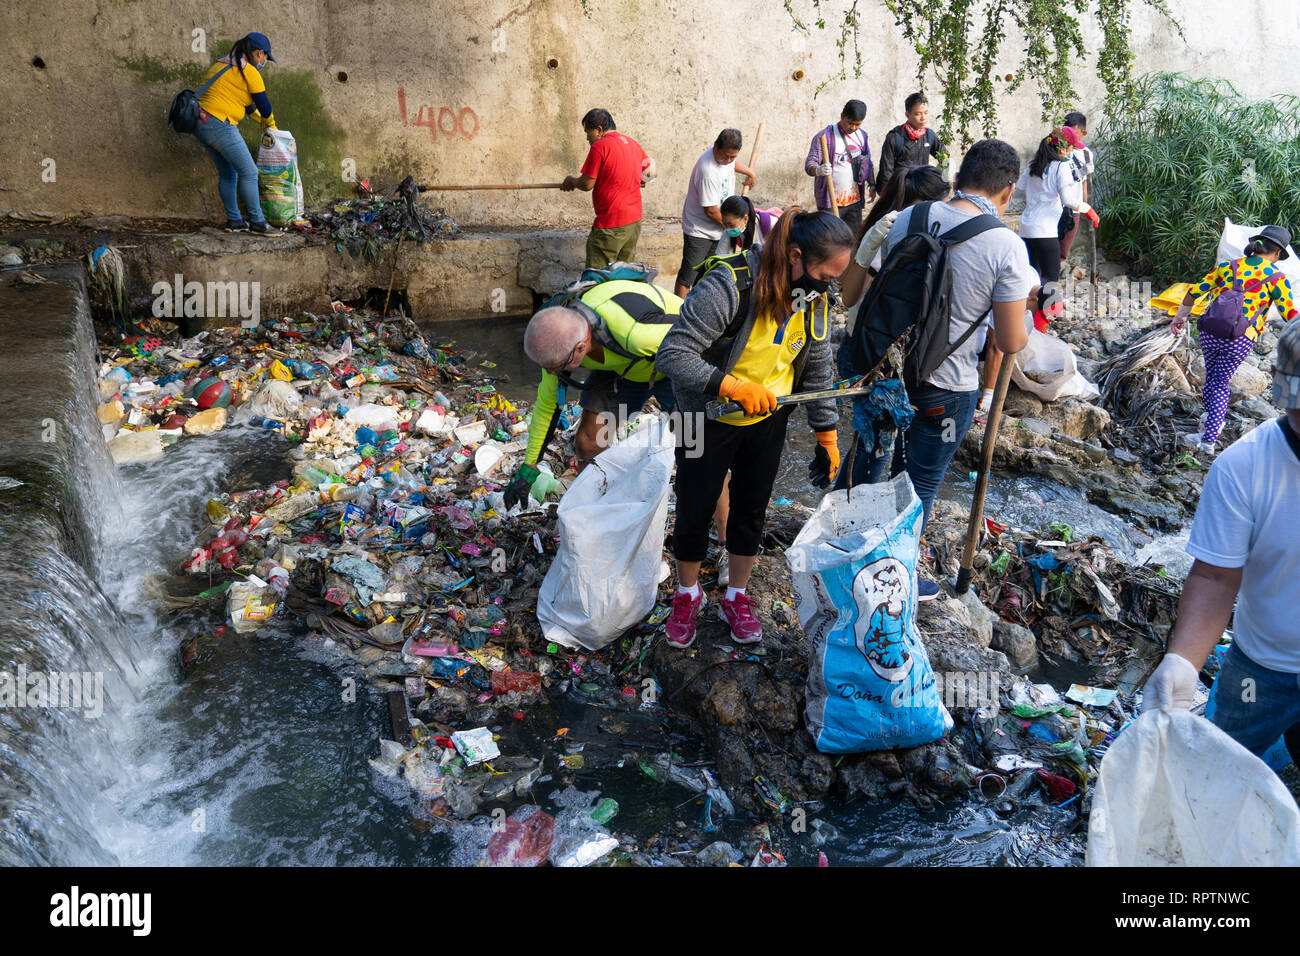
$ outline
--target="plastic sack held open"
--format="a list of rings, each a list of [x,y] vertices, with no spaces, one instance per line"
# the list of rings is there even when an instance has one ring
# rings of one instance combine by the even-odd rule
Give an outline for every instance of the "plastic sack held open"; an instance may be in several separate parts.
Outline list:
[[[298,164],[298,158],[295,139],[289,131],[267,128],[262,133],[257,160],[260,200],[265,218],[274,226],[288,226],[304,216],[304,195]]]
[[[1167,714],[1156,711],[1144,713],[1117,737],[1102,762],[1090,816],[1086,861],[1088,866],[1300,866],[1300,812],[1286,787],[1264,763],[1207,720],[1183,710]]]
[[[537,615],[545,639],[567,646],[598,650],[642,621],[655,606],[664,539],[670,476],[674,465],[675,441],[665,419],[641,428],[601,454],[574,481],[557,507],[559,548],[538,593]]]
[[[800,622],[813,647],[808,679],[806,719],[818,750],[828,753],[851,753],[918,746],[941,738],[952,726],[952,719],[942,703],[931,666],[916,627],[916,560],[924,510],[905,472],[891,481],[828,492],[786,553],[792,571]]]

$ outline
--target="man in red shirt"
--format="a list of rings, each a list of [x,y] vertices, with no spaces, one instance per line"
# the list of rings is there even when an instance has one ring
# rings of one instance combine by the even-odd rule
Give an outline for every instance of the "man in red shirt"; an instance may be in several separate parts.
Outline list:
[[[586,246],[586,268],[602,268],[613,262],[634,260],[636,244],[641,230],[642,206],[640,190],[655,174],[654,164],[635,140],[617,131],[610,113],[603,109],[592,109],[582,118],[582,125],[591,148],[579,175],[566,177],[560,187],[564,191],[580,190],[593,191],[593,204],[596,215]]]

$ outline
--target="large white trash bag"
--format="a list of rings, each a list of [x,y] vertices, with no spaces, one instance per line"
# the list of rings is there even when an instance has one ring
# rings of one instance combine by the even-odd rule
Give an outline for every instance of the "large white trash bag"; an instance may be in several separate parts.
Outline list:
[[[1054,401],[1072,397],[1090,401],[1099,397],[1099,388],[1093,383],[1088,381],[1078,370],[1076,357],[1069,345],[1054,336],[1030,329],[1026,346],[1013,357],[1012,381],[1019,389],[1033,394],[1045,401]]]
[[[598,650],[640,622],[653,610],[657,596],[665,528],[670,477],[674,463],[674,439],[665,418],[634,431],[629,437],[600,454],[571,485],[558,506],[559,548],[539,591],[537,613],[545,639],[567,646]]]
[[[952,726],[952,719],[942,703],[930,663],[916,627],[916,565],[923,508],[905,471],[891,481],[828,492],[786,553],[792,571],[800,623],[812,646],[808,680],[806,718],[818,750],[828,753],[851,753],[917,746],[941,738]]]
[[[1154,711],[1143,713],[1114,741],[1103,760],[1093,798],[1086,861],[1089,866],[1223,866],[1300,865],[1300,812],[1293,797],[1269,767],[1208,720],[1183,710],[1170,714]]]
[[[1216,265],[1223,261],[1242,257],[1252,235],[1257,235],[1263,226],[1247,226],[1234,223],[1229,217],[1225,217],[1223,230],[1216,254]],[[1288,246],[1288,258],[1273,264],[1287,276],[1292,284],[1293,291],[1300,287],[1300,259],[1293,248]],[[1270,309],[1269,318],[1279,319],[1277,308],[1274,304]],[[1202,277],[1197,275],[1196,282]]]
[[[304,198],[295,139],[288,131],[268,128],[263,130],[257,160],[260,200],[265,218],[275,226],[288,226],[304,217]]]

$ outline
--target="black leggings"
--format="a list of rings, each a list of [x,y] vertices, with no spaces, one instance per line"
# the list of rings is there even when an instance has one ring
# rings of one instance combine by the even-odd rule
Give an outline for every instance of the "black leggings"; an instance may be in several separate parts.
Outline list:
[[[673,551],[677,561],[702,562],[707,555],[709,525],[727,473],[731,470],[729,518],[724,536],[729,553],[739,556],[756,556],[760,549],[767,508],[780,464],[790,406],[785,406],[758,423],[742,426],[706,420],[696,450],[703,453],[697,457],[687,457],[688,451],[680,441],[677,450],[676,497],[676,515],[673,533]]]
[[[1040,276],[1040,285],[1060,282],[1060,241],[1057,237],[1045,238],[1022,238],[1027,248],[1031,264]]]

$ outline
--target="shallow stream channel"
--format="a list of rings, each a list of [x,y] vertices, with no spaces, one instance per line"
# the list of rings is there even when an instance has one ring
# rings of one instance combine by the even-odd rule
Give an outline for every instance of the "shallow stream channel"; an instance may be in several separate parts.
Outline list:
[[[0,509],[0,668],[13,675],[43,671],[85,678],[79,701],[0,708],[0,864],[329,865],[476,864],[490,834],[486,815],[466,824],[430,819],[405,783],[380,776],[368,763],[390,728],[384,696],[354,677],[353,665],[292,619],[247,635],[215,632],[209,612],[168,613],[157,593],[196,590],[178,571],[205,522],[204,502],[221,491],[268,483],[288,473],[286,440],[244,425],[178,444],[159,462],[113,468],[94,416],[96,351],[79,275],[68,269],[51,273],[57,284],[22,289],[0,282],[0,332],[11,345],[0,356],[7,401],[0,404],[0,477]],[[823,851],[832,865],[1073,865],[1082,861],[1082,833],[1065,836],[1072,814],[1048,807],[1005,819],[978,796],[923,812],[908,803],[831,803],[810,808],[808,816],[829,823],[820,842],[792,840],[788,863],[813,866]],[[610,711],[558,693],[523,718],[501,724],[501,751],[542,756],[545,769],[532,797],[551,813],[611,796],[621,807],[608,828],[643,845],[656,834],[672,840],[699,821],[699,802],[691,791],[647,777],[635,760],[599,760],[575,774],[557,767],[556,730],[599,748],[598,722]],[[996,480],[987,503],[990,517],[1025,527],[1061,520],[1100,535],[1129,559],[1146,541],[1072,492],[1041,480]],[[456,343],[491,358],[511,381],[500,386],[508,398],[532,399],[537,377],[519,350],[522,323],[497,318],[427,327],[431,343]],[[652,756],[669,744],[684,761],[707,763],[709,755],[689,734],[667,737],[660,718],[622,712],[630,727],[617,749]],[[811,505],[817,499],[805,476],[813,442],[800,412],[793,422],[777,494]],[[742,813],[705,838],[741,844],[754,821]],[[945,494],[968,501],[972,484],[957,477]],[[652,853],[651,859],[693,862],[690,850]],[[185,645],[193,658],[182,667],[178,649]]]

